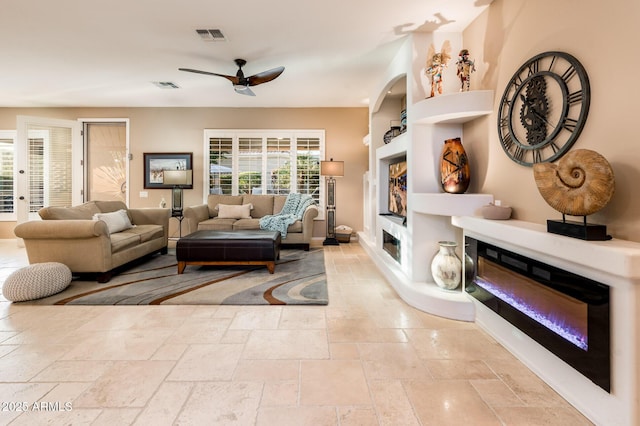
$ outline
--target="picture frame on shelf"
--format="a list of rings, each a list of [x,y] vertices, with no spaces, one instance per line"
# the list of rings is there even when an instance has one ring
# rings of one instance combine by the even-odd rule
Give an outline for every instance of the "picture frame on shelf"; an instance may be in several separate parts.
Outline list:
[[[172,189],[174,184],[164,184],[164,170],[192,170],[192,163],[193,153],[143,153],[144,169],[144,189]],[[193,183],[186,185],[182,185],[183,189],[193,189]]]

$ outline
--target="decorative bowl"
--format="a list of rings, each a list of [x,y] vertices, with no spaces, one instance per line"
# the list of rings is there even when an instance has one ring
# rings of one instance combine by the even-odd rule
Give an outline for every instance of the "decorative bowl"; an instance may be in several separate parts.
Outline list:
[[[489,204],[481,207],[481,213],[483,218],[493,220],[506,220],[510,219],[512,212],[512,208],[508,206],[498,206],[493,204]]]

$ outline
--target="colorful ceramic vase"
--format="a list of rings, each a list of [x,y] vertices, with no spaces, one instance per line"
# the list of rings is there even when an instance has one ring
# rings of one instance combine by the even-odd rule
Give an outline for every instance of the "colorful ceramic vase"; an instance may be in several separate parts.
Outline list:
[[[468,188],[470,181],[470,171],[468,159],[460,138],[454,138],[445,140],[442,152],[440,166],[442,188],[446,193],[460,194],[464,193]]]

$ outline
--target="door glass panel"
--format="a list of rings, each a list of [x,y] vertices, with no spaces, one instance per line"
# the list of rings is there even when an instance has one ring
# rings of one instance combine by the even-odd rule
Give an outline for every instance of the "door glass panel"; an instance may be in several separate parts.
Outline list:
[[[71,167],[72,161],[71,128],[61,127],[29,126],[28,131],[28,166],[29,212],[30,216],[35,214],[40,209],[46,206],[72,206],[72,174]]]
[[[126,202],[126,123],[120,122],[112,123],[86,123],[85,128],[87,160],[87,192],[86,201],[97,200],[111,201],[113,200]]]
[[[0,135],[0,218],[4,215],[12,215],[15,213],[14,208],[14,142],[13,138],[5,138]]]

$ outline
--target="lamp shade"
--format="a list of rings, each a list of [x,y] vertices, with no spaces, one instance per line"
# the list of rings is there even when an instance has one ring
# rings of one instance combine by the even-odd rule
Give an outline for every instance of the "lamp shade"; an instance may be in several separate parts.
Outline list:
[[[340,177],[344,176],[344,161],[334,161],[333,161],[332,157],[330,161],[321,161],[321,175],[325,176]]]
[[[167,185],[192,185],[192,170],[163,170],[163,183]]]

